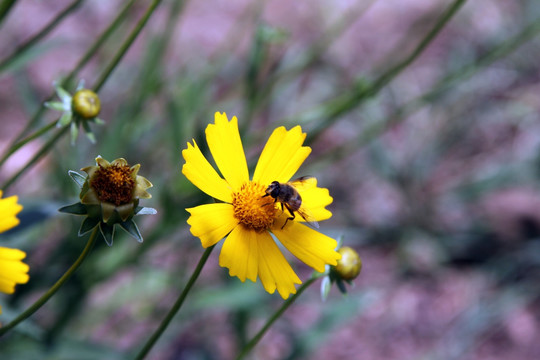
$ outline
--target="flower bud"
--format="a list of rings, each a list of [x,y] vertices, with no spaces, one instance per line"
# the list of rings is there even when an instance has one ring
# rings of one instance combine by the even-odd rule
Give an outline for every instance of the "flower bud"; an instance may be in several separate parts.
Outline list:
[[[343,247],[337,250],[343,256],[338,261],[336,266],[335,266],[334,270],[338,277],[343,280],[348,281],[354,280],[359,274],[361,270],[362,266],[362,262],[357,252],[353,249],[349,247]]]
[[[99,115],[100,109],[100,99],[96,93],[88,89],[83,89],[76,91],[72,98],[72,109],[74,113],[84,119],[89,119],[94,118]]]
[[[109,162],[98,155],[96,159],[96,165],[86,167],[81,170],[87,173],[86,177],[74,171],[68,173],[81,189],[80,196],[80,202],[63,207],[59,211],[73,214],[86,216],[79,230],[79,237],[98,226],[108,246],[112,245],[115,225],[120,226],[141,243],[143,240],[139,230],[133,219],[134,215],[153,214],[157,213],[153,208],[139,207],[139,199],[148,199],[152,197],[146,190],[153,186],[149,180],[137,174],[141,165],[138,164],[130,167],[125,159],[121,158]]]

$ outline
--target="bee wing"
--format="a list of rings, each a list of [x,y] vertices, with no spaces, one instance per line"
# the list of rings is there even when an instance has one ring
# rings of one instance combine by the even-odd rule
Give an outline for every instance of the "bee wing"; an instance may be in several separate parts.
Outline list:
[[[315,177],[309,176],[305,176],[298,178],[288,183],[288,184],[292,186],[299,191],[303,191],[313,187],[317,187],[317,180]]]
[[[319,229],[319,225],[318,223],[312,214],[307,208],[303,207],[301,207],[297,212],[305,221],[315,228]]]

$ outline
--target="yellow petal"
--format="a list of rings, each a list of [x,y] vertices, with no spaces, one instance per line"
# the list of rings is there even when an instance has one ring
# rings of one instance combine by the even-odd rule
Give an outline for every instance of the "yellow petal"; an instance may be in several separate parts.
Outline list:
[[[2,292],[10,294],[14,292],[15,285],[18,283],[26,283],[29,279],[28,273],[29,269],[29,266],[21,261],[26,255],[22,250],[0,247],[0,292]]]
[[[18,249],[14,249],[10,248],[0,247],[0,261],[5,260],[21,260],[25,258],[26,257],[26,253],[25,252]]]
[[[143,187],[141,188],[147,189],[153,187],[153,185],[149,180],[144,177],[137,175],[135,179],[138,186]]]
[[[99,168],[99,166],[89,166],[87,167],[81,168],[81,171],[87,172],[88,178],[92,178],[94,174]]]
[[[309,210],[310,214],[318,221],[329,219],[333,214],[328,210],[324,208],[332,203],[333,199],[329,194],[328,189],[314,186],[306,189],[297,188],[302,199],[302,206]],[[297,216],[295,220],[299,221],[303,220],[301,216]]]
[[[15,283],[6,279],[0,278],[0,292],[6,293],[7,294],[11,294],[14,292],[15,288]]]
[[[324,272],[326,264],[336,265],[341,256],[335,249],[337,246],[337,241],[305,225],[295,222],[290,222],[282,229],[278,227],[271,230],[281,243],[294,255],[303,262],[317,271]]]
[[[266,291],[273,294],[276,288],[283,299],[287,299],[291,293],[296,293],[295,284],[301,284],[301,281],[295,273],[281,252],[273,239],[269,233],[265,232],[260,235],[258,242],[259,264],[258,275]]]
[[[208,247],[215,244],[222,239],[237,226],[238,220],[234,217],[232,205],[223,203],[217,203],[215,204],[210,204],[202,205],[192,208],[186,209],[191,215],[187,221],[187,223],[191,226],[190,230],[193,235],[200,238],[203,247]]]
[[[225,113],[215,113],[215,124],[208,125],[206,129],[206,136],[208,145],[216,164],[224,177],[231,186],[234,191],[238,190],[245,182],[249,181],[249,176],[247,164],[238,128],[238,122],[236,116],[229,122]]]
[[[18,198],[17,196],[11,196],[0,200],[0,233],[8,230],[14,227],[19,224],[19,220],[15,216],[24,208],[19,204],[17,204]]]
[[[302,145],[307,134],[303,133],[300,126],[297,126],[288,131],[283,127],[276,128],[265,145],[257,164],[253,178],[253,181],[263,184],[270,184],[272,181],[285,182],[289,181],[310,153],[312,148],[303,146]]]
[[[123,158],[119,158],[114,160],[111,162],[111,165],[122,166],[127,166],[128,164],[127,160],[126,160]]]
[[[18,225],[21,222],[15,217],[10,217],[8,218],[0,219],[0,233],[8,230]]]
[[[149,193],[142,187],[138,185],[137,185],[135,189],[133,194],[133,198],[148,199],[152,198],[152,195]]]
[[[242,226],[236,226],[232,232],[227,237],[224,242],[219,258],[219,265],[228,268],[230,276],[237,276],[243,282],[247,278],[254,282],[257,280],[258,260],[258,240],[261,234],[254,231],[247,230]]]
[[[228,183],[220,177],[204,156],[198,147],[195,141],[193,139],[193,146],[189,142],[186,149],[181,152],[186,162],[183,166],[182,173],[196,186],[201,190],[212,197],[229,203],[232,203],[232,191]]]
[[[139,164],[137,164],[135,165],[130,168],[131,175],[135,180],[137,177],[137,175],[141,165]]]
[[[103,167],[107,167],[111,164],[110,163],[99,155],[99,156],[95,158],[96,164],[97,164],[99,168],[99,166]]]

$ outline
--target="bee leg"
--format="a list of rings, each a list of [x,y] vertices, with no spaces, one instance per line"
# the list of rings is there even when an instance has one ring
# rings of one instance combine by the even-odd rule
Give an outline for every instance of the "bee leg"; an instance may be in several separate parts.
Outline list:
[[[285,222],[281,228],[282,229],[283,229],[289,220],[294,220],[295,218],[295,214],[287,204],[285,204],[285,206],[291,215],[291,216],[287,218]],[[284,211],[283,209],[284,203],[281,203],[282,207],[282,211]]]

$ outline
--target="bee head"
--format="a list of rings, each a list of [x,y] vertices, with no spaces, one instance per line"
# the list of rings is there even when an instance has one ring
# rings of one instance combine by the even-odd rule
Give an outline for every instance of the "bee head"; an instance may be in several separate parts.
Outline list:
[[[273,181],[268,187],[265,192],[273,198],[277,198],[279,196],[280,190],[280,183],[277,181]]]

